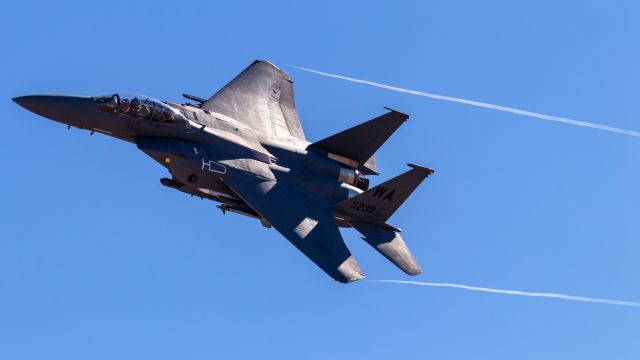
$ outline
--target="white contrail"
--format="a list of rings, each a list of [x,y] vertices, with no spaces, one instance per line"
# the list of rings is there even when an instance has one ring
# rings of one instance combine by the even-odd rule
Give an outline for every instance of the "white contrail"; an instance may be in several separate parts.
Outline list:
[[[619,128],[582,121],[575,120],[557,116],[547,115],[519,109],[476,101],[453,97],[429,93],[392,86],[370,81],[353,78],[292,65],[288,65],[295,68],[325,76],[349,81],[400,92],[430,98],[465,104],[485,108],[507,112],[536,118],[544,120],[559,122],[579,126],[592,128],[631,136],[640,137],[640,131],[627,130]]]
[[[544,293],[497,289],[449,283],[437,283],[413,281],[391,280],[370,280],[368,281],[388,283],[405,284],[423,286],[456,288],[468,290],[504,294],[532,297],[554,298],[566,300],[588,302],[599,303],[628,306],[640,307],[640,302],[625,301],[606,299],[585,297],[551,293]]]

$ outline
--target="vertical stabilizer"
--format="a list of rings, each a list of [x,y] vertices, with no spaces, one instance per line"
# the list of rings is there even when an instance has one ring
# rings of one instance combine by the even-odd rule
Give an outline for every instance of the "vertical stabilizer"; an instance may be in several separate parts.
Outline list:
[[[352,221],[365,223],[384,224],[391,216],[404,202],[426,177],[433,173],[432,169],[410,164],[409,164],[410,170],[368,190],[335,205],[334,210],[337,215],[343,216]]]
[[[374,154],[382,145],[398,128],[409,116],[400,112],[391,109],[389,112],[368,121],[309,145],[309,149],[326,153],[331,157],[353,167],[361,170],[366,174],[376,174]]]

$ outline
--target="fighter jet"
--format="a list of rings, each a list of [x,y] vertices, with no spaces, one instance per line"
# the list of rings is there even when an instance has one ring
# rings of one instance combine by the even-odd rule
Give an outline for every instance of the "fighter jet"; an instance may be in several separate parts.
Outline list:
[[[13,98],[17,104],[38,115],[73,127],[101,133],[132,143],[168,170],[171,177],[160,179],[162,185],[188,194],[215,201],[223,212],[231,212],[258,219],[264,227],[272,227],[332,278],[342,284],[361,279],[365,276],[342,239],[339,227],[353,227],[363,235],[363,239],[408,275],[421,274],[421,269],[400,235],[400,229],[386,222],[415,189],[434,170],[409,163],[410,170],[370,189],[368,176],[378,175],[374,154],[398,127],[408,119],[408,115],[392,110],[373,119],[313,143],[306,140],[295,106],[292,77],[267,61],[255,61],[208,100],[183,93],[192,103],[163,102],[150,97],[117,93],[104,96],[34,95]]]

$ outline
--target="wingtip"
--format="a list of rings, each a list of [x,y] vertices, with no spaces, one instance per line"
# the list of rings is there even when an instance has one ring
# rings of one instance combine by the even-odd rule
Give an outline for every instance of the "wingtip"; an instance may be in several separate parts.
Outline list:
[[[278,72],[283,75],[284,79],[289,82],[293,83],[293,80],[291,76],[285,72],[279,67],[270,61],[262,59],[256,59],[251,63],[250,67],[261,63],[274,69]]]
[[[365,276],[361,274],[357,275],[359,276],[355,276],[347,279],[348,278],[342,279],[334,279],[335,281],[340,283],[347,284],[361,280],[365,279]]]
[[[339,275],[335,280],[342,283],[349,283],[366,278],[364,274],[358,265],[354,257],[350,256],[339,266],[337,270]]]

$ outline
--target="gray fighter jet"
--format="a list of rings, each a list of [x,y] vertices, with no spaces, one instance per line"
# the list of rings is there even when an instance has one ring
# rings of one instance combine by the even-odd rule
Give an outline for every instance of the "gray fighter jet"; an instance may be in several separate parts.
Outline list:
[[[188,194],[216,201],[223,212],[232,212],[258,219],[265,227],[273,227],[333,279],[345,284],[365,277],[343,240],[338,227],[353,227],[363,235],[363,239],[409,275],[418,275],[421,270],[399,233],[399,229],[386,222],[415,189],[434,170],[409,164],[410,170],[369,190],[368,176],[377,174],[374,153],[409,116],[393,110],[371,120],[314,143],[306,141],[295,106],[292,79],[277,67],[267,61],[255,61],[228,84],[207,100],[187,94],[183,95],[196,104],[180,104],[159,101],[150,97],[119,94],[95,97],[56,95],[37,95],[17,97],[14,101],[31,112],[73,127],[101,133],[132,143],[167,169],[172,177],[160,179],[161,184]]]

